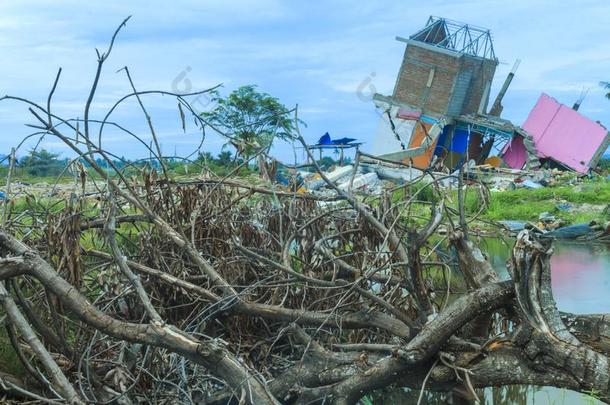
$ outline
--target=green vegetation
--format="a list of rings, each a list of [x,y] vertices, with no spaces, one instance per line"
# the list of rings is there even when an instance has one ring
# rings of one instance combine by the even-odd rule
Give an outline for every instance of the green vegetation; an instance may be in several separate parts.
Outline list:
[[[30,153],[19,161],[19,167],[24,168],[29,175],[34,176],[55,176],[60,175],[65,168],[67,162],[58,160],[59,154],[50,153],[44,149],[39,150],[31,150]]]
[[[586,180],[575,185],[552,186],[538,189],[522,189],[492,192],[488,204],[484,204],[480,193],[473,188],[469,188],[466,194],[465,207],[468,214],[472,215],[480,213],[479,218],[488,221],[510,220],[537,221],[540,214],[544,212],[550,213],[568,224],[587,223],[593,220],[604,222],[610,220],[610,180],[605,179],[605,174],[592,180]],[[165,159],[171,177],[179,177],[195,175],[204,172],[211,172],[221,177],[231,174],[243,180],[251,181],[258,170],[252,166],[244,165],[245,158],[223,149],[215,158],[210,152],[202,153],[194,162],[187,162],[177,159]],[[20,159],[13,175],[13,180],[30,183],[65,183],[74,181],[74,175],[65,170],[69,159],[60,159],[58,155],[43,149],[31,152]],[[417,184],[411,187],[398,189],[393,195],[393,204],[399,204],[412,198],[418,202],[411,205],[407,216],[412,223],[423,224],[428,220],[430,205],[438,202],[439,197],[429,185]],[[27,208],[48,212],[63,208],[63,202],[40,199],[27,201],[21,197],[12,202],[10,209],[15,214]],[[124,159],[112,162],[120,169],[131,165],[126,172],[127,175],[137,175],[143,167],[155,168],[159,163],[146,160],[133,162]],[[318,163],[326,171],[338,163],[330,157],[324,157]],[[604,173],[610,169],[610,159],[605,158],[600,161],[599,168]],[[0,177],[6,177],[8,167],[0,167]],[[452,201],[457,201],[457,192],[453,191],[449,196]],[[88,170],[88,177],[96,177],[92,170]],[[268,95],[258,95],[255,99],[264,98]],[[240,165],[244,166],[237,173],[236,170]],[[249,90],[244,94],[249,95],[253,88]],[[234,99],[232,103],[239,104]]]
[[[59,159],[59,154],[52,153],[44,149],[32,150],[25,156],[18,159],[13,169],[13,177],[16,181],[35,182],[49,181],[49,178],[61,176],[61,180],[69,181],[72,177],[68,175],[65,169],[68,164],[68,159]],[[0,178],[6,177],[9,169],[9,160],[7,156],[0,167]]]
[[[491,195],[489,206],[483,210],[482,219],[497,221],[498,220],[513,220],[536,221],[540,213],[548,212],[569,223],[586,223],[592,220],[603,221],[610,220],[610,213],[605,208],[610,202],[610,181],[599,179],[584,182],[574,186],[547,187],[538,189],[522,189],[494,192]],[[465,205],[467,211],[472,214],[478,212],[481,208],[480,198],[472,191],[467,194]],[[567,204],[571,207],[567,210],[560,210],[557,206],[561,204]]]
[[[593,180],[587,180],[575,185],[567,185],[534,189],[521,188],[514,190],[498,191],[494,192],[484,201],[479,191],[473,187],[468,188],[465,195],[465,212],[471,217],[478,214],[477,218],[486,221],[516,220],[537,222],[541,213],[548,212],[567,224],[589,223],[594,220],[601,223],[610,221],[610,180],[598,178]],[[431,187],[421,184],[417,184],[409,188],[401,188],[395,191],[392,196],[392,203],[396,205],[413,198],[416,202],[409,207],[409,213],[404,215],[407,223],[422,225],[429,220],[431,203],[438,203],[439,197]],[[447,195],[453,208],[457,209],[457,191],[453,190]]]
[[[19,159],[18,164],[13,168],[12,181],[17,182],[35,184],[45,183],[50,184],[60,184],[74,182],[74,174],[65,168],[69,163],[69,159],[58,159],[58,155],[49,153],[43,149],[37,152],[33,151],[24,158]],[[222,151],[215,157],[208,152],[200,154],[194,163],[172,158],[164,159],[170,177],[196,174],[201,173],[203,169],[211,172],[218,176],[224,176],[244,163],[244,159],[234,156],[231,151]],[[160,165],[157,161],[144,160],[132,161],[124,159],[112,161],[115,168],[122,169],[125,176],[138,175],[141,170],[146,167],[159,169]],[[88,178],[101,179],[101,177],[85,164]],[[248,175],[255,172],[250,166],[240,168],[239,175]],[[9,170],[8,166],[0,166],[0,178],[6,179]],[[104,162],[97,162],[99,166],[110,173],[114,173],[112,168]]]
[[[269,150],[275,138],[286,140],[294,138],[295,122],[288,109],[275,98],[266,93],[258,92],[253,84],[240,87],[231,93],[225,98],[219,96],[217,92],[213,100],[218,105],[212,111],[202,113],[202,117],[211,124],[220,129],[231,139],[229,143],[235,147],[238,155],[248,158],[260,150]]]
[[[231,151],[223,150],[215,158],[211,153],[206,152],[199,155],[195,162],[187,165],[181,164],[171,163],[168,165],[170,172],[179,175],[186,175],[190,173],[195,173],[200,172],[202,168],[204,168],[218,176],[223,177],[234,171],[239,166],[244,164],[244,160],[238,156],[234,156]],[[239,175],[242,176],[249,175],[255,171],[248,165],[245,165],[239,169]]]

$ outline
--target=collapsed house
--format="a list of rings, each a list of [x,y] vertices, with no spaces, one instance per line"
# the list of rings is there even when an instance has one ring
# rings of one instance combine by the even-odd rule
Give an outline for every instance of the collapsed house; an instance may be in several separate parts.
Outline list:
[[[610,144],[610,134],[604,126],[585,117],[576,110],[560,103],[551,97],[543,93],[532,110],[523,125],[523,129],[532,136],[537,155],[541,159],[548,159],[558,164],[581,173],[586,173],[591,169],[596,167],[601,157]],[[523,137],[517,136],[504,148],[502,156],[504,161],[509,167],[519,169],[524,167],[527,153]]]
[[[392,95],[375,94],[373,100],[381,118],[375,141],[367,153],[359,150],[361,143],[355,143],[353,138],[331,139],[327,132],[315,145],[306,145],[309,150],[335,149],[341,152],[340,166],[324,175],[340,189],[351,189],[373,193],[379,193],[387,182],[433,181],[435,171],[452,172],[466,164],[467,177],[481,179],[490,185],[492,191],[519,187],[538,188],[555,183],[562,170],[535,170],[551,161],[555,166],[585,173],[595,166],[610,143],[610,135],[603,126],[588,119],[576,111],[543,94],[522,127],[500,117],[503,109],[502,101],[512,81],[519,63],[515,63],[490,107],[490,91],[498,62],[489,30],[439,17],[430,17],[425,27],[408,38],[396,37],[407,45]],[[320,175],[301,173],[304,180],[302,189],[332,195],[335,191],[325,188],[326,183]],[[360,158],[355,165],[342,166],[344,148],[356,148]],[[447,176],[439,185],[450,188],[458,184],[457,176]]]
[[[494,167],[505,166],[517,169],[538,169],[541,159],[553,159],[574,170],[585,172],[594,167],[610,142],[610,137],[603,127],[588,120],[574,110],[556,109],[560,114],[544,121],[552,109],[546,99],[541,106],[537,105],[522,128],[500,117],[503,108],[501,102],[514,76],[518,61],[509,74],[489,111],[490,90],[498,62],[489,30],[439,17],[430,17],[425,27],[408,38],[396,37],[397,40],[407,44],[392,96],[375,94],[374,103],[382,115],[373,152],[383,158],[403,163],[422,170],[444,167],[452,171],[467,162]],[[569,147],[574,143],[579,143],[579,147]]]

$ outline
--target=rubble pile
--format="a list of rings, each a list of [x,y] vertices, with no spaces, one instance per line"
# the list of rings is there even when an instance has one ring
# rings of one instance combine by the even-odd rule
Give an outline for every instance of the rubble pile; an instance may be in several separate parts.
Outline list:
[[[467,168],[466,174],[469,178],[476,179],[488,185],[491,191],[500,191],[513,190],[519,188],[537,189],[550,186],[569,185],[573,185],[579,183],[579,178],[571,172],[562,171],[557,169],[546,169],[530,170],[516,169],[498,168],[486,166],[473,166]]]

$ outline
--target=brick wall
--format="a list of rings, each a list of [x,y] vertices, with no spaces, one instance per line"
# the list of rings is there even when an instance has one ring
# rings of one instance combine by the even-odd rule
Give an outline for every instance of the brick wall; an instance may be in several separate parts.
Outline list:
[[[474,72],[470,88],[463,106],[462,113],[477,112],[481,97],[483,96],[486,82],[492,80],[496,65],[495,61],[481,59],[464,55],[460,57],[410,44],[406,48],[401,69],[398,77],[393,96],[396,100],[421,109],[425,113],[446,114],[449,103],[452,97],[452,93],[456,76],[463,70],[470,69]],[[435,71],[431,87],[426,87],[431,69]]]
[[[492,82],[497,64],[497,61],[472,57],[465,55],[463,58],[463,69],[473,69],[473,77],[470,87],[470,91],[467,97],[462,110],[462,114],[475,113],[478,111],[480,100],[484,95],[486,84]]]

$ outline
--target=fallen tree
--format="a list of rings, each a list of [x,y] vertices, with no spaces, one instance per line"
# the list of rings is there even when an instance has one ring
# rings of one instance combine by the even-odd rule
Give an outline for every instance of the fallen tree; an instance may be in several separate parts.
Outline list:
[[[322,198],[221,178],[176,182],[166,170],[154,126],[141,98],[149,94],[166,94],[178,99],[183,126],[187,110],[202,131],[211,126],[191,108],[186,95],[136,90],[127,70],[132,92],[118,101],[101,121],[88,116],[104,63],[124,22],[114,35],[107,51],[98,55],[98,68],[82,120],[66,119],[51,113],[52,97],[60,78],[59,72],[45,106],[12,95],[0,98],[27,104],[38,136],[56,137],[77,154],[82,180],[71,197],[56,208],[12,210],[7,204],[0,236],[0,303],[9,341],[23,367],[24,376],[11,375],[0,363],[0,390],[14,398],[51,402],[252,404],[321,403],[352,404],[371,392],[390,386],[452,392],[455,400],[476,399],[476,388],[520,384],[552,386],[584,392],[610,404],[610,317],[603,315],[559,314],[552,296],[550,262],[552,246],[529,231],[519,233],[509,265],[511,280],[500,281],[478,247],[469,237],[462,206],[431,182],[430,217],[422,219],[410,211],[421,185],[407,184],[372,200],[335,186],[318,168],[319,174],[336,193],[336,198]],[[111,127],[128,137],[137,136],[109,119],[116,106],[130,97],[138,101],[149,127],[152,146],[142,143],[161,168],[107,171],[97,163],[100,158],[112,166],[114,157],[101,146],[105,128]],[[98,175],[96,199],[86,196],[84,166]],[[463,280],[463,288],[455,290],[448,276]],[[442,225],[448,237],[435,236]]]

